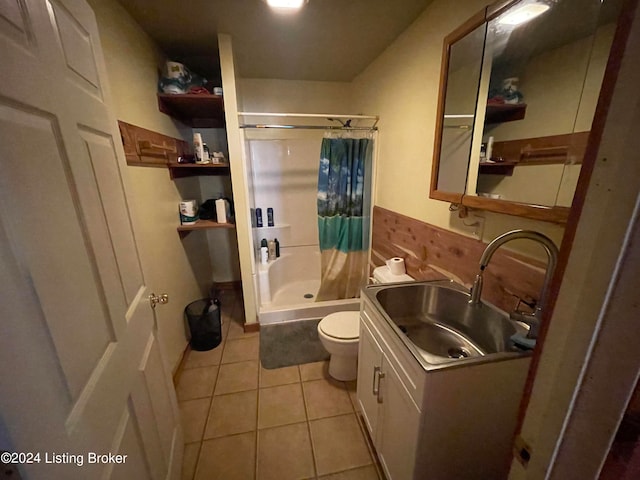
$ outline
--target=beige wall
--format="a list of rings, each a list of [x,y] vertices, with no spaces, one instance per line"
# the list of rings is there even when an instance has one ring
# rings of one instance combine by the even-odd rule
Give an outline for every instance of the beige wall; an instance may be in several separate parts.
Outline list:
[[[164,348],[170,368],[176,368],[186,345],[183,317],[183,309],[187,303],[200,298],[209,285],[211,274],[208,250],[204,237],[195,232],[181,241],[176,231],[178,202],[183,198],[200,197],[198,177],[182,179],[175,182],[170,180],[166,169],[142,167],[127,167],[127,192],[136,223],[135,228],[146,283],[154,293],[169,293],[170,303],[156,309],[159,338]],[[88,0],[96,15],[117,119],[172,136],[180,137],[181,126],[158,111],[156,98],[157,70],[164,61],[163,55],[148,36],[134,21],[116,0]]]
[[[428,198],[432,161],[443,38],[489,3],[485,0],[472,0],[456,4],[455,9],[447,0],[435,0],[406,31],[361,74],[353,81],[354,110],[380,115],[377,187],[375,204],[420,220],[470,236],[476,231],[483,241],[490,241],[496,234],[525,225],[548,235],[559,245],[564,228],[542,222],[524,221],[516,217],[482,212],[477,213],[485,228],[468,227],[478,220],[473,216],[463,221],[450,211],[448,203]],[[539,257],[543,256],[542,250],[523,242],[517,249],[523,253]]]

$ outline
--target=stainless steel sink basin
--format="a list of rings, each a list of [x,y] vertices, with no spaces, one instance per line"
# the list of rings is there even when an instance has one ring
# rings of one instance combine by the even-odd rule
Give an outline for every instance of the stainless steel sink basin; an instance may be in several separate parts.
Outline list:
[[[468,303],[470,296],[466,290],[454,283],[441,281],[372,286],[366,288],[365,293],[395,332],[424,366],[446,364],[454,362],[487,361],[519,355],[524,353],[514,347],[509,338],[520,328],[503,312],[487,304],[473,306]]]

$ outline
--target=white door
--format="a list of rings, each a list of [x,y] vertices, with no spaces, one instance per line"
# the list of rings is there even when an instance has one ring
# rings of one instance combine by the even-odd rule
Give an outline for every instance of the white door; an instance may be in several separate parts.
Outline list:
[[[24,479],[154,479],[177,478],[181,467],[182,440],[175,394],[155,334],[154,319],[140,265],[122,179],[126,168],[107,86],[103,59],[93,12],[83,0],[4,0],[0,1],[0,339],[0,449],[28,454],[20,459],[35,461],[19,468]],[[95,457],[112,453],[126,457]]]

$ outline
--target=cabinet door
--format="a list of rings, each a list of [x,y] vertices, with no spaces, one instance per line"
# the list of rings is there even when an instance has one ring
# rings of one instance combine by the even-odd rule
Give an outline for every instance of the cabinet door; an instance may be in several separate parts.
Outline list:
[[[382,366],[382,350],[366,325],[361,321],[358,361],[357,396],[362,414],[374,444],[377,444],[376,436],[378,413],[379,407],[377,389],[379,386],[379,380],[378,376]]]
[[[378,419],[378,444],[376,445],[379,458],[388,480],[409,480],[413,478],[416,451],[420,421],[420,412],[402,383],[398,374],[389,361],[386,355],[383,355],[382,368],[382,376],[380,383],[381,414]]]

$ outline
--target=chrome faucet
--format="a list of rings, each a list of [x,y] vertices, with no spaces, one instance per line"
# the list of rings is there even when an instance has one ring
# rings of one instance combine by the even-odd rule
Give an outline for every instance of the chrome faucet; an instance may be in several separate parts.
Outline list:
[[[549,238],[542,234],[534,231],[524,230],[514,230],[505,233],[497,237],[487,245],[480,259],[480,270],[476,277],[471,290],[471,297],[469,301],[469,305],[480,305],[481,294],[483,283],[483,274],[491,259],[496,250],[505,243],[517,239],[529,239],[540,243],[544,248],[547,254],[548,260],[544,281],[540,297],[535,307],[534,313],[530,314],[518,311],[511,312],[510,316],[512,320],[520,321],[530,326],[529,332],[527,337],[533,339],[537,338],[543,309],[547,303],[547,298],[550,284],[557,262],[559,252],[555,244]]]

